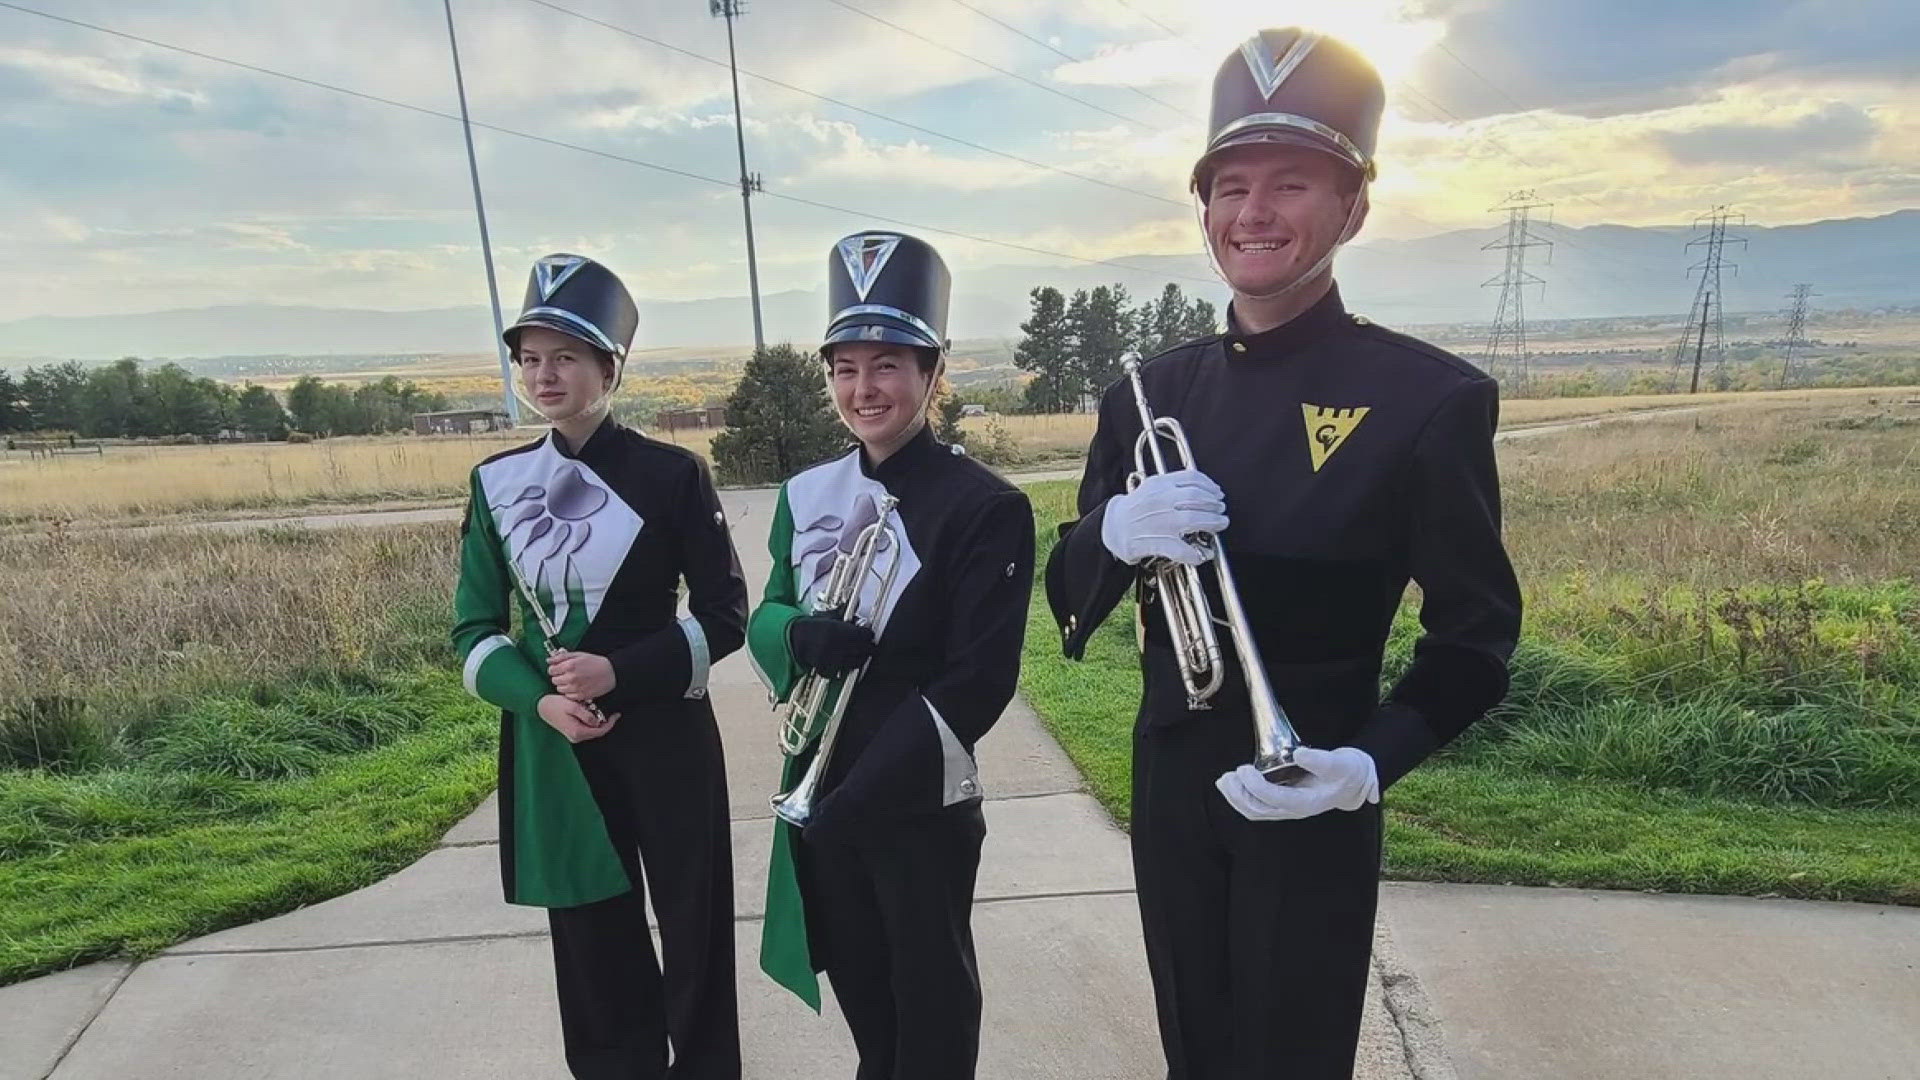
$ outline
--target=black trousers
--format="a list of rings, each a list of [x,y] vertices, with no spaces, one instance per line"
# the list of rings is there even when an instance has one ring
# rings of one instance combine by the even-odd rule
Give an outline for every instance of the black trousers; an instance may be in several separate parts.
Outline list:
[[[804,841],[800,866],[812,937],[860,1056],[855,1080],[971,1080],[975,1076],[982,1004],[970,919],[975,882],[986,825],[978,800],[932,814],[836,834],[832,839]]]
[[[740,1080],[740,1067],[728,802],[723,754],[711,709],[703,700],[669,716],[625,716],[607,736],[574,747],[634,889],[601,902],[549,911],[566,1059],[578,1080]],[[644,906],[649,888],[660,926],[662,964],[656,960]]]
[[[1381,857],[1380,806],[1292,821],[1255,823],[1240,816],[1213,787],[1218,775],[1252,759],[1252,726],[1231,711],[1157,727],[1141,722],[1135,733],[1132,846],[1139,904],[1169,1080],[1346,1080],[1352,1076],[1367,981]]]

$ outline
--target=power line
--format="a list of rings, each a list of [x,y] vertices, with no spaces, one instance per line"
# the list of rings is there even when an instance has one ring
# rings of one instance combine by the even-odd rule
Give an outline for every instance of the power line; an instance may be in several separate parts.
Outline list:
[[[1529,227],[1530,214],[1535,210],[1549,208],[1553,204],[1540,201],[1531,190],[1515,192],[1499,205],[1491,208],[1491,212],[1507,211],[1508,226],[1504,239],[1489,241],[1481,250],[1502,250],[1506,252],[1503,272],[1483,283],[1483,288],[1499,284],[1501,289],[1496,315],[1485,352],[1485,367],[1518,395],[1526,391],[1530,373],[1523,300],[1525,287],[1538,284],[1544,292],[1544,279],[1525,270],[1525,257],[1528,247],[1547,247],[1551,251],[1552,243],[1533,233]]]
[[[841,0],[826,0],[826,2],[885,26],[941,50],[968,60],[978,65],[1025,84],[1113,117],[1139,128],[1150,131],[1154,130],[1151,125],[1069,93],[985,61],[963,50],[957,49]]]
[[[456,115],[371,94],[95,24],[30,8],[7,0],[0,0],[0,8],[21,12],[184,55],[435,118],[460,122]],[[859,218],[1078,263],[1106,266],[1121,270],[1212,285],[1214,280],[1077,255],[848,208],[781,192],[768,191],[766,197]],[[717,178],[666,165],[476,120],[472,126],[521,139],[581,153],[736,191],[737,181]]]
[[[1029,167],[1185,209],[1185,202],[1034,160],[834,98],[742,67],[738,73],[768,84],[863,115]],[[547,0],[525,1],[716,67],[728,67],[727,63]]]
[[[1706,232],[1685,245],[1688,250],[1705,244],[1706,256],[1688,269],[1688,277],[1695,270],[1701,271],[1700,283],[1681,337],[1676,346],[1668,389],[1676,389],[1679,372],[1691,342],[1693,358],[1689,393],[1698,393],[1701,368],[1710,335],[1714,357],[1714,380],[1717,389],[1726,389],[1729,383],[1725,354],[1723,297],[1721,273],[1726,264],[1723,259],[1723,248],[1728,243],[1746,244],[1745,238],[1726,236],[1726,225],[1737,218],[1744,223],[1744,215],[1732,212],[1722,205],[1695,219],[1696,229],[1705,221]]]
[[[1055,55],[1074,63],[1084,63],[1085,61],[983,10],[964,0],[950,0],[955,4],[1002,27],[1012,33],[1047,50]],[[1146,100],[1190,119],[1200,120],[1198,116],[1189,110],[1172,104],[1135,86],[1123,87]]]
[[[1793,303],[1788,315],[1788,331],[1785,343],[1785,354],[1779,386],[1784,389],[1791,384],[1794,355],[1797,349],[1806,345],[1805,326],[1809,298],[1820,294],[1812,292],[1812,285],[1807,283],[1795,284],[1789,298]]]
[[[1150,23],[1165,32],[1186,40],[1185,35],[1155,18],[1150,14],[1137,8],[1126,0],[1113,0],[1119,5],[1140,18]]]

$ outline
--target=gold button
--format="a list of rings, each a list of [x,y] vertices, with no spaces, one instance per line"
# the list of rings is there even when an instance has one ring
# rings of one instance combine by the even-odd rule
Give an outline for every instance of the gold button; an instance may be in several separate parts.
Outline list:
[[[1234,342],[1232,346],[1233,350],[1238,353],[1245,353],[1247,350],[1245,344],[1241,342]]]

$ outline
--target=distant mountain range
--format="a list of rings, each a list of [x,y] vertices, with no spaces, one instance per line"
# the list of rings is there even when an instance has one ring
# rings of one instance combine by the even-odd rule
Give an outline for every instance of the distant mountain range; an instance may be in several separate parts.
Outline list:
[[[212,357],[278,355],[392,355],[490,352],[492,319],[482,304],[403,312],[264,305],[232,305],[134,314],[34,317],[0,323],[0,357],[11,360]],[[1774,311],[1795,282],[1813,283],[1820,309],[1920,304],[1920,209],[1880,216],[1729,230],[1749,243],[1727,248],[1726,311]],[[1530,250],[1527,268],[1546,280],[1524,298],[1530,319],[1587,318],[1684,312],[1694,296],[1687,270],[1703,253],[1686,247],[1692,230],[1599,225],[1570,229],[1542,223],[1533,230],[1555,247]],[[1360,242],[1340,256],[1338,275],[1349,307],[1392,325],[1418,325],[1489,321],[1498,296],[1481,283],[1501,272],[1501,255],[1482,246],[1505,233],[1500,229],[1462,230],[1413,240]],[[1226,295],[1202,255],[1114,259],[1128,266],[1000,266],[964,275],[954,298],[951,333],[957,338],[1015,338],[1032,287],[1051,284],[1066,291],[1119,281],[1140,301],[1156,293],[1169,279],[1220,304]],[[683,301],[643,301],[639,348],[736,345],[751,339],[751,315],[743,296]],[[770,339],[804,341],[818,334],[825,311],[820,292],[795,290],[764,295],[763,314]]]

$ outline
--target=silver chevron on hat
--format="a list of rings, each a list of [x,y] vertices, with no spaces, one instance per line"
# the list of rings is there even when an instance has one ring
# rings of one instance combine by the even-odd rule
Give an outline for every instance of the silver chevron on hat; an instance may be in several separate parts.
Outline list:
[[[872,287],[902,240],[899,236],[880,234],[862,234],[848,237],[839,242],[838,249],[856,293],[863,302],[867,299]]]
[[[535,282],[542,299],[549,300],[557,290],[587,262],[583,257],[569,255],[552,255],[537,260],[534,267]]]
[[[1307,31],[1299,34],[1283,56],[1276,58],[1271,55],[1261,35],[1257,34],[1242,44],[1240,51],[1263,97],[1270,99],[1321,41],[1324,36],[1315,32]]]

